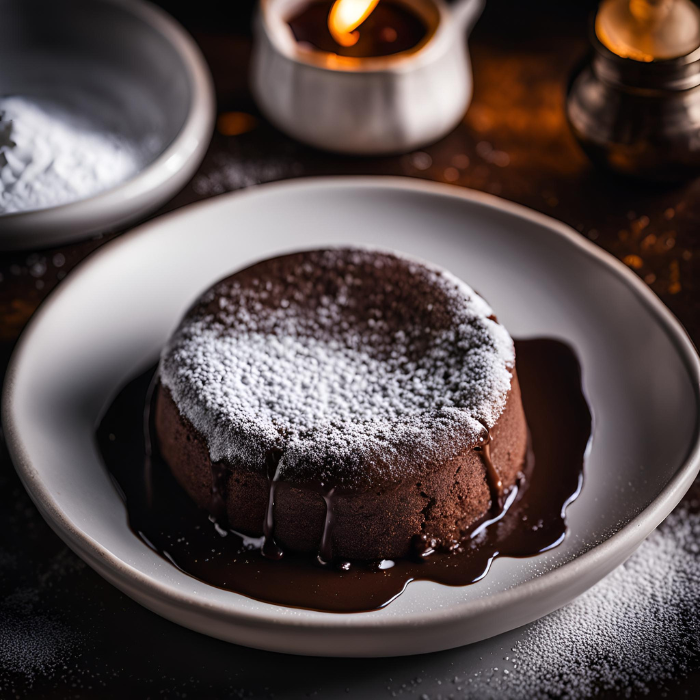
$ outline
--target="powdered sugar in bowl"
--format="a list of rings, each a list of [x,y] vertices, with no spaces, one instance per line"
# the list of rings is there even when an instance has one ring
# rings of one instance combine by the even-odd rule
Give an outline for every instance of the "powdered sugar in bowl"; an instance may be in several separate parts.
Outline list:
[[[189,36],[162,11],[135,0],[0,0],[3,21],[0,26],[0,129],[0,249],[26,249],[62,243],[121,226],[140,217],[169,199],[187,182],[202,159],[210,138],[214,114],[214,101],[210,75],[201,54]]]

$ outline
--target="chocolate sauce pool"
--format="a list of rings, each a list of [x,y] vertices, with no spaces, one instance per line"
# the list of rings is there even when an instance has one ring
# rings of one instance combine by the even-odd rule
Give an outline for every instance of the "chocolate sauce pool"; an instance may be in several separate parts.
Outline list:
[[[97,430],[98,445],[108,469],[125,501],[130,529],[148,545],[182,571],[209,584],[270,603],[330,612],[360,612],[381,608],[399,595],[412,580],[429,580],[456,587],[473,583],[484,576],[496,556],[525,557],[536,555],[561,543],[567,533],[563,512],[581,489],[584,455],[591,433],[591,415],[581,388],[580,365],[571,347],[551,339],[516,340],[517,369],[524,408],[531,434],[532,454],[519,485],[508,493],[502,510],[480,524],[456,551],[437,552],[429,541],[414,558],[371,563],[340,562],[334,567],[322,566],[311,557],[288,554],[279,560],[261,555],[262,538],[249,538],[221,528],[184,493],[156,452],[148,459],[143,416],[155,370],[151,369],[127,385],[112,403]],[[486,465],[489,459],[487,448],[484,455]]]

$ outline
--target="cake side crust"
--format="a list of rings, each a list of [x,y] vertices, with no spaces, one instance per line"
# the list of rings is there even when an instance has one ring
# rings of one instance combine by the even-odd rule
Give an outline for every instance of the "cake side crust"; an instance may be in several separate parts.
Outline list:
[[[418,479],[412,478],[390,484],[379,484],[360,492],[339,494],[334,498],[333,555],[340,558],[373,560],[400,557],[409,554],[414,536],[422,533],[445,542],[461,539],[467,530],[487,515],[491,507],[491,498],[486,476],[486,468],[480,451],[471,446],[452,458],[438,463],[426,463]],[[177,481],[201,508],[212,510],[212,464],[206,440],[179,410],[168,388],[160,385],[156,399],[155,426],[161,452]],[[276,493],[274,510],[275,540],[286,550],[305,553],[317,553],[321,541],[327,506],[319,493],[291,481]],[[253,467],[226,464],[224,470],[223,495],[229,527],[251,536],[261,536],[270,492],[270,480]],[[504,411],[491,430],[491,458],[506,490],[514,485],[525,463],[528,435],[517,376],[514,372]]]

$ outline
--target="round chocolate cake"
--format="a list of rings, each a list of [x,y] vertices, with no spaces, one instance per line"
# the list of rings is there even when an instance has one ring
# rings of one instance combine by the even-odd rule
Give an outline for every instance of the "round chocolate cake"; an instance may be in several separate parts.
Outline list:
[[[470,528],[500,507],[503,495],[514,485],[526,459],[527,431],[516,373],[513,342],[485,301],[460,280],[441,269],[390,253],[345,248],[302,252],[263,261],[224,279],[203,295],[189,311],[162,353],[155,419],[159,448],[176,479],[198,504],[212,513],[219,526],[266,539],[263,552],[276,557],[287,551],[318,553],[323,561],[351,559],[376,560],[406,556],[417,543],[427,551],[438,541],[446,546],[463,538]]]

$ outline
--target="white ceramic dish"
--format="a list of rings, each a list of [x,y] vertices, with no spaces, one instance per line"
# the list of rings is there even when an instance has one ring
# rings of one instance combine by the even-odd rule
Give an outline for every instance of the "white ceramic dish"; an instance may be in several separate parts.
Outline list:
[[[187,183],[203,158],[211,136],[215,111],[213,89],[209,70],[195,42],[171,17],[151,4],[138,0],[0,0],[0,95],[18,95],[48,99],[69,105],[80,113],[90,103],[100,105],[100,111],[113,114],[114,129],[122,130],[139,149],[145,149],[143,169],[126,182],[89,198],[59,206],[34,211],[0,214],[0,250],[36,248],[64,243],[124,225],[153,210],[173,196]]]
[[[251,63],[251,85],[259,107],[274,124],[297,139],[321,149],[354,154],[381,154],[407,152],[437,140],[453,129],[463,117],[472,96],[471,65],[467,45],[467,35],[483,9],[483,0],[458,0],[450,5],[441,0],[402,0],[434,32],[425,42],[414,49],[394,55],[361,59],[343,58],[331,53],[304,50],[296,40],[287,22],[306,0],[261,0],[255,27],[255,40]]]
[[[374,656],[423,653],[465,644],[523,625],[569,602],[626,559],[677,503],[700,469],[699,422],[700,361],[683,329],[665,307],[630,271],[559,222],[490,196],[452,187],[394,178],[340,178],[269,185],[195,205],[153,221],[103,247],[67,279],[39,310],[20,342],[8,372],[3,401],[3,419],[9,448],[20,476],[41,513],[69,546],[114,585],[158,614],[206,634],[254,647],[299,654]],[[161,346],[193,298],[216,279],[255,260],[293,249],[343,243],[368,244],[405,251],[449,268],[485,295],[513,335],[561,337],[574,345],[582,361],[584,385],[594,413],[595,429],[581,496],[569,509],[570,533],[562,546],[532,559],[498,559],[482,582],[456,589],[426,582],[411,583],[405,593],[383,610],[361,614],[339,615],[273,606],[211,587],[182,573],[148,549],[127,527],[125,509],[101,462],[92,434],[97,421],[121,385],[156,360]]]

